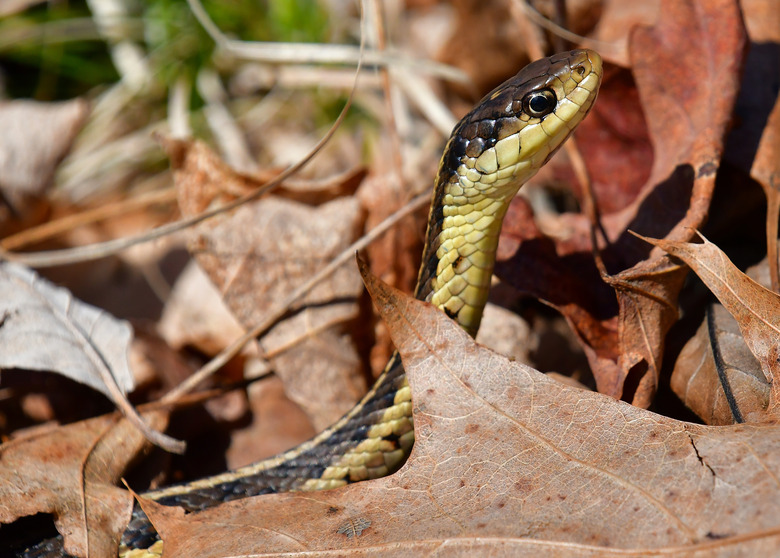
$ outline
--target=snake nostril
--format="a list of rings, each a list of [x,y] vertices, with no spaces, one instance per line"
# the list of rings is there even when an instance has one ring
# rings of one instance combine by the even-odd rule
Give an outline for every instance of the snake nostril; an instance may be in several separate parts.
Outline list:
[[[574,68],[575,73],[576,71],[580,76],[584,76],[586,70],[584,66],[581,65]]]

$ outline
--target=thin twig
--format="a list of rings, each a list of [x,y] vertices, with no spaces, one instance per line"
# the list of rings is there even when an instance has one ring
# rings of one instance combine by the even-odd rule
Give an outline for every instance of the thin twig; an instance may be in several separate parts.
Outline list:
[[[173,188],[148,192],[140,195],[60,218],[29,229],[24,230],[0,240],[0,247],[5,250],[14,250],[24,246],[43,241],[82,226],[106,220],[119,215],[125,215],[135,210],[151,205],[172,203],[176,200],[176,194]]]

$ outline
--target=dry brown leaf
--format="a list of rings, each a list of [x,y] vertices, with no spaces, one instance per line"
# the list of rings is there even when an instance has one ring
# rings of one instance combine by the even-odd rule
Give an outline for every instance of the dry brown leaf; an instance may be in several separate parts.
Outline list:
[[[356,198],[340,198],[316,208],[285,200],[266,198],[241,207],[228,217],[218,217],[201,224],[192,231],[188,247],[200,265],[219,289],[226,304],[244,327],[249,328],[257,324],[295,289],[347,247],[358,236],[362,222],[362,213]],[[277,325],[262,341],[264,352],[273,354],[271,365],[285,383],[288,395],[305,409],[318,429],[328,426],[349,409],[366,389],[361,362],[353,343],[343,333],[344,324],[358,316],[357,298],[361,290],[359,279],[352,269],[341,268],[311,291],[291,312],[291,317]],[[186,216],[258,186],[251,178],[233,172],[202,143],[169,142],[165,144],[171,154],[180,206]]]
[[[610,48],[601,49],[596,47],[607,61],[625,67],[630,66],[628,48],[628,43],[631,30],[638,25],[651,25],[657,20],[661,4],[660,0],[649,0],[641,2],[627,2],[619,0],[607,0],[600,3],[601,14],[597,25],[592,37],[602,42],[610,44]]]
[[[591,556],[605,553],[726,556],[761,552],[767,555],[780,551],[780,488],[776,480],[780,471],[780,428],[769,425],[712,428],[669,419],[596,393],[567,387],[524,365],[517,364],[477,344],[442,312],[389,288],[367,274],[368,287],[401,352],[413,393],[416,442],[409,462],[395,475],[326,492],[270,495],[230,503],[211,510],[187,515],[146,502],[142,504],[165,540],[166,556],[198,556],[273,555],[288,552],[370,555],[400,555],[529,554],[549,551],[552,555]]]
[[[232,432],[230,445],[226,452],[226,462],[229,469],[235,469],[282,452],[313,437],[316,431],[308,418],[300,408],[285,395],[283,384],[279,378],[271,377],[264,381],[251,384],[246,391],[252,413],[252,421],[244,428]]]
[[[264,315],[315,272],[344,250],[356,237],[360,214],[358,203],[353,199],[336,200],[316,209],[285,201],[270,198],[240,209],[228,220],[198,228],[198,236],[189,246],[200,264],[220,289],[227,305],[245,327],[260,323]],[[361,364],[353,344],[340,330],[345,322],[355,319],[358,313],[357,298],[360,292],[359,280],[353,269],[342,268],[327,281],[315,288],[302,302],[293,316],[277,325],[261,342],[264,352],[277,355],[270,359],[274,370],[285,382],[289,396],[305,408],[317,428],[326,427],[348,410],[365,390]]]
[[[775,420],[779,401],[777,391],[780,384],[780,348],[777,343],[780,338],[780,295],[765,288],[740,271],[719,248],[702,237],[705,242],[697,244],[668,240],[646,240],[684,261],[697,275],[736,319],[745,342],[760,363],[765,377],[772,387],[767,415],[768,420]]]
[[[632,35],[630,47],[633,68],[645,112],[654,116],[647,122],[655,151],[654,165],[649,182],[653,188],[635,201],[634,210],[625,215],[631,221],[623,223],[622,230],[656,231],[669,239],[690,239],[691,228],[701,226],[707,217],[724,140],[738,90],[738,81],[747,40],[738,3],[730,0],[719,0],[714,2],[663,2],[657,25],[652,28],[638,28]],[[685,273],[659,254],[645,256],[623,232],[615,248],[622,252],[627,263],[639,255],[644,261],[605,279],[616,291],[620,308],[618,328],[620,339],[619,373],[626,379],[631,372],[638,373],[633,401],[640,406],[648,406],[656,390],[666,332],[677,319],[676,303]],[[705,67],[699,62],[703,57],[713,62]]]
[[[178,349],[187,346],[193,347],[206,355],[215,355],[243,334],[243,329],[232,314],[227,309],[216,288],[196,262],[191,261],[179,275],[167,300],[157,329],[171,347]]]
[[[115,551],[122,533],[129,519],[133,504],[132,495],[115,485],[127,466],[148,443],[134,425],[114,414],[92,419],[53,429],[41,435],[9,441],[0,446],[0,522],[9,523],[18,518],[39,513],[53,514],[58,531],[64,535],[67,553],[75,555],[108,556]],[[153,429],[165,428],[168,419],[162,411],[142,415]]]
[[[652,27],[637,27],[631,35],[630,48],[633,73],[644,112],[654,150],[653,166],[643,187],[627,179],[621,191],[635,194],[630,204],[612,213],[602,214],[601,227],[609,242],[601,254],[608,273],[602,277],[615,291],[603,285],[591,260],[590,224],[585,216],[562,215],[561,220],[572,232],[569,237],[553,242],[525,225],[514,230],[508,217],[500,254],[512,254],[509,261],[498,263],[496,270],[501,279],[552,304],[563,313],[581,339],[600,391],[644,407],[650,404],[656,391],[666,332],[677,319],[677,297],[687,271],[658,252],[652,253],[627,233],[628,229],[673,239],[688,239],[692,229],[701,225],[707,217],[723,145],[737,90],[746,39],[738,3],[734,0],[662,1],[658,22]],[[595,197],[615,195],[600,187],[595,190]],[[600,149],[598,135],[593,135],[592,149]],[[603,162],[598,159],[597,176],[603,176]],[[556,280],[547,282],[538,279],[537,274]],[[618,114],[626,105],[615,104]]]
[[[648,128],[636,84],[629,70],[608,65],[599,92],[598,101],[593,107],[588,117],[577,128],[577,146],[586,162],[598,209],[602,215],[608,215],[624,209],[632,203],[646,186],[654,159]],[[558,171],[557,176],[573,185],[574,192],[580,200],[583,195],[571,171],[566,172]]]
[[[477,342],[499,353],[519,362],[528,363],[532,362],[531,353],[537,351],[539,346],[538,332],[532,330],[529,324],[520,316],[500,306],[488,302],[485,307],[480,328],[476,337]]]
[[[723,425],[744,422],[762,422],[769,402],[769,386],[758,362],[745,343],[736,320],[720,304],[714,304],[708,310],[705,319],[695,334],[685,345],[677,358],[670,382],[672,389],[684,403],[709,425]]]
[[[776,103],[778,94],[778,49],[777,45],[780,41],[780,13],[776,0],[741,0],[741,5],[746,27],[751,41],[745,62],[745,70],[742,78],[741,89],[736,103],[733,128],[729,135],[723,159],[744,172],[749,172],[757,155],[757,149],[771,112]]]
[[[452,33],[449,40],[440,50],[439,60],[462,69],[471,79],[472,87],[465,89],[456,85],[454,87],[462,96],[474,99],[480,97],[476,93],[489,91],[530,61],[524,50],[522,41],[517,40],[517,27],[510,15],[508,3],[501,0],[458,0],[453,3],[455,22],[451,27]]]

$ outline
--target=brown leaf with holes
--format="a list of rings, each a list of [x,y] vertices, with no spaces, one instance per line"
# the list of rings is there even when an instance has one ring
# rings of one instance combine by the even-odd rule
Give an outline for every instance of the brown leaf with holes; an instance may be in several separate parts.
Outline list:
[[[416,441],[410,460],[396,475],[325,492],[272,495],[232,502],[212,510],[183,516],[179,511],[143,503],[165,541],[166,556],[196,556],[275,555],[291,552],[392,556],[432,553],[439,555],[524,555],[593,556],[609,554],[697,556],[767,555],[780,550],[780,488],[776,481],[780,468],[780,428],[770,425],[715,428],[676,421],[604,396],[563,385],[526,366],[514,363],[475,342],[440,311],[390,288],[366,273],[366,283],[400,350],[413,392]]]
[[[200,224],[191,231],[187,248],[220,291],[224,302],[242,325],[248,329],[262,322],[267,314],[274,312],[292,292],[349,246],[359,235],[362,223],[362,212],[358,201],[352,197],[339,198],[314,208],[292,201],[267,197],[238,208],[228,216],[220,216]],[[352,407],[366,389],[362,366],[353,341],[344,334],[345,325],[357,317],[361,286],[357,273],[345,266],[320,283],[302,300],[289,309],[288,318],[276,325],[261,341],[262,350],[270,359],[272,367],[285,383],[286,390],[291,399],[302,406],[318,429],[325,428]],[[165,141],[171,157],[180,205],[185,216],[227,201],[258,186],[253,179],[234,172],[203,144]]]
[[[780,348],[777,343],[780,336],[780,295],[764,287],[740,271],[718,247],[702,237],[704,242],[699,244],[668,240],[644,239],[685,262],[698,276],[735,318],[746,344],[758,360],[766,380],[771,386],[770,397],[766,420],[776,420],[778,409],[778,386],[780,382]]]
[[[555,306],[562,312],[580,338],[591,365],[599,391],[646,408],[652,401],[657,387],[666,333],[677,319],[677,298],[687,271],[657,251],[652,253],[627,231],[685,241],[707,218],[723,146],[738,87],[746,38],[738,3],[734,0],[663,1],[656,25],[636,28],[631,35],[629,49],[638,96],[647,119],[647,130],[653,146],[653,162],[644,186],[636,187],[643,175],[618,174],[622,187],[606,187],[605,168],[609,165],[601,158],[592,158],[596,207],[614,210],[601,213],[599,230],[607,236],[599,254],[605,265],[600,278],[591,256],[590,226],[585,215],[562,215],[560,221],[569,234],[553,241],[531,227],[511,227],[518,221],[507,219],[500,255],[506,260],[497,264],[496,273],[505,281]],[[601,138],[590,129],[585,142],[585,152],[604,149],[610,135]],[[623,81],[624,100],[606,104],[619,118],[631,103]],[[632,131],[636,149],[643,150],[642,134]],[[629,198],[618,199],[614,192],[625,193]],[[539,274],[556,280],[540,281]],[[604,83],[601,91],[609,91],[609,83]]]
[[[53,514],[58,531],[65,536],[66,549],[69,554],[76,555],[107,556],[114,552],[131,513],[133,502],[131,494],[115,485],[128,465],[148,443],[140,432],[127,421],[113,414],[51,429],[41,434],[13,440],[0,445],[0,522],[9,523],[21,517],[42,513]],[[153,429],[163,429],[168,419],[162,411],[142,415]]]

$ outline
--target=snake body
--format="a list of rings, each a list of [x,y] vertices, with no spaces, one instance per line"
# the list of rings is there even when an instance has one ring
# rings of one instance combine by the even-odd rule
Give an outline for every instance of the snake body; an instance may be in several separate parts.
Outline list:
[[[514,195],[550,158],[587,114],[596,97],[602,74],[601,57],[591,50],[574,50],[534,62],[484,97],[480,103],[456,125],[443,153],[435,183],[424,250],[415,296],[438,306],[472,335],[476,335],[487,298],[501,226],[508,206]],[[281,455],[225,474],[148,493],[144,496],[167,505],[179,505],[191,512],[240,498],[274,492],[327,489],[391,474],[405,462],[414,441],[411,397],[399,355],[395,353],[367,395],[338,422],[309,441]],[[123,537],[120,553],[128,558],[139,558],[160,555],[162,544],[138,505]],[[47,541],[27,550],[25,557],[64,556],[61,543]]]

